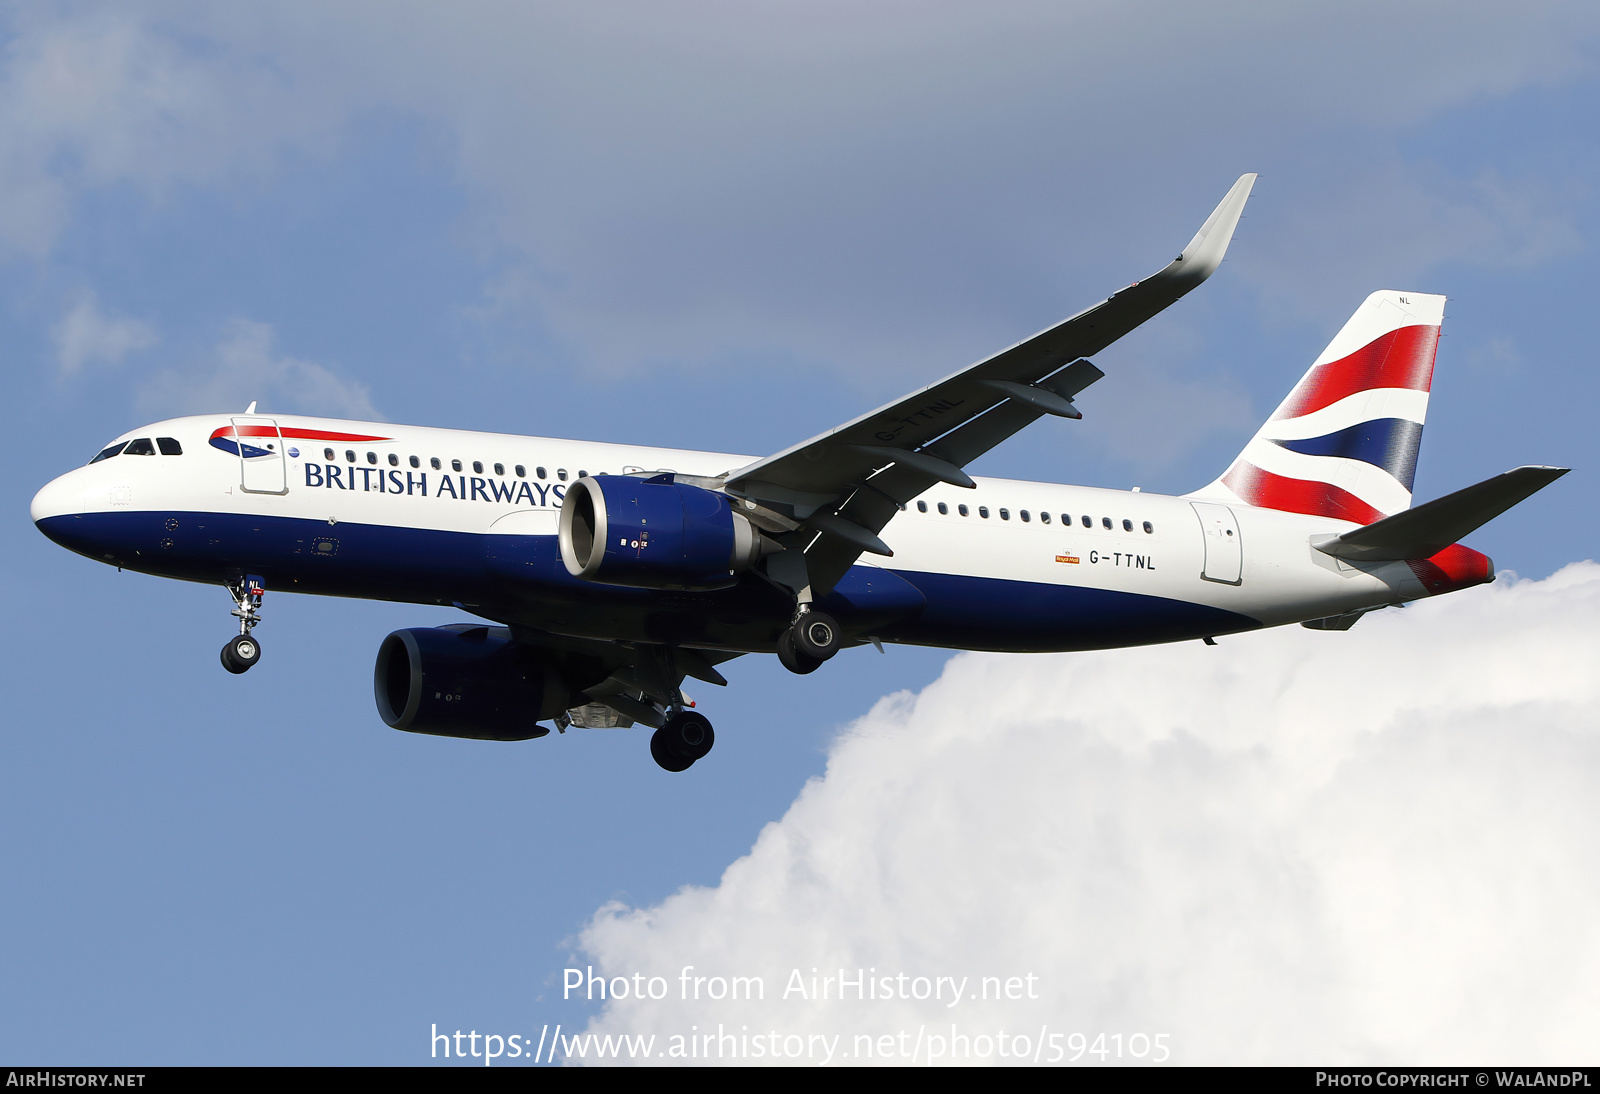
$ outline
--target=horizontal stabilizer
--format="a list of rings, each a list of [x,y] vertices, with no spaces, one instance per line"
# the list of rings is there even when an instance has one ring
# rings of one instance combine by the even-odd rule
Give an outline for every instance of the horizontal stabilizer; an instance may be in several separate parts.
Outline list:
[[[1523,466],[1453,493],[1342,534],[1312,537],[1312,546],[1329,555],[1354,561],[1376,561],[1430,558],[1568,472],[1567,467]]]

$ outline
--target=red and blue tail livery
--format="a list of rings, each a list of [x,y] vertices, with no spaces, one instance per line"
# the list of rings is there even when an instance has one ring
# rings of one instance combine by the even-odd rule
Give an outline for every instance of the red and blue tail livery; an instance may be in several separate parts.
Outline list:
[[[1381,291],[1369,296],[1220,479],[1195,496],[1221,497],[1254,506],[1368,524],[1409,507],[1446,298],[1428,294]]]

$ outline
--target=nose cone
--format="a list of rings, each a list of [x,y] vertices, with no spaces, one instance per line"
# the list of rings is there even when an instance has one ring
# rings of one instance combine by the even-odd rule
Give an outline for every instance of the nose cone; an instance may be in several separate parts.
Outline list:
[[[32,501],[30,511],[32,520],[43,528],[43,523],[51,518],[72,515],[83,511],[83,497],[82,478],[76,470],[53,480],[37,492]]]
[[[85,493],[85,477],[81,468],[57,478],[39,490],[33,499],[30,508],[31,517],[41,532],[57,544],[74,551],[98,558],[104,552],[98,552],[96,544],[88,541],[89,529],[85,527],[84,514],[87,508]]]

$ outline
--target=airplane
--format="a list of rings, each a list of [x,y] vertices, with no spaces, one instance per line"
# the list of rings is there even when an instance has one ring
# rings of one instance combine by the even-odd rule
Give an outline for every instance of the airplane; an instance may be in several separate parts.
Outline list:
[[[261,607],[265,590],[454,606],[487,622],[395,630],[378,646],[374,698],[384,723],[407,732],[498,741],[527,740],[570,728],[650,727],[652,758],[667,771],[684,771],[713,748],[714,727],[681,690],[686,677],[725,686],[719,666],[740,655],[773,653],[793,673],[813,673],[843,647],[894,643],[1001,652],[1077,651],[1198,640],[1294,623],[1327,631],[1345,631],[1368,612],[1493,581],[1492,561],[1457,541],[1569,470],[1529,465],[1414,507],[1413,475],[1430,389],[1445,297],[1389,290],[1369,295],[1227,470],[1183,497],[969,476],[964,466],[1041,417],[1082,418],[1075,400],[1105,374],[1089,359],[1203,283],[1220,265],[1256,177],[1240,177],[1182,252],[1156,274],[991,357],[818,436],[762,457],[258,413],[198,415],[138,427],[38,491],[30,510],[38,529],[61,546],[121,569],[226,587],[239,628],[220,654],[225,669],[241,674],[259,663]]]

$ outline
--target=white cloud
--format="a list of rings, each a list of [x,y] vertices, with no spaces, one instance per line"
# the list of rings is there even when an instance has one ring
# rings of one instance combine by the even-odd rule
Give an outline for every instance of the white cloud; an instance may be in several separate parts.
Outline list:
[[[580,938],[585,957],[608,975],[663,975],[668,1000],[611,1002],[589,1027],[599,1032],[676,1033],[844,1034],[837,1051],[852,1053],[855,1034],[934,1034],[1059,1033],[1168,1034],[1174,1063],[1475,1063],[1587,1060],[1598,1047],[1591,1017],[1600,1005],[1600,870],[1592,850],[1600,812],[1600,566],[1581,562],[1539,583],[1504,578],[1494,586],[1369,617],[1347,635],[1284,629],[1224,641],[1082,655],[1019,657],[962,654],[922,694],[889,696],[836,742],[826,770],[713,888],[687,888],[652,908],[604,907]],[[930,976],[1036,976],[1037,1001],[809,1003],[780,997],[792,971],[843,969]],[[765,1002],[677,1002],[683,965],[703,976],[764,975]]]
[[[167,414],[204,413],[244,409],[251,401],[258,401],[261,413],[288,412],[363,420],[382,420],[365,385],[341,378],[332,370],[315,362],[277,355],[274,346],[275,335],[271,325],[237,318],[231,323],[229,335],[215,348],[215,363],[209,371],[198,375],[167,370],[153,377],[140,393],[140,405],[149,412]]]
[[[154,345],[158,340],[156,333],[148,324],[126,317],[107,315],[100,310],[96,296],[91,292],[82,294],[68,310],[52,332],[57,348],[58,365],[63,375],[75,375],[87,364],[101,363],[116,364],[128,353]]]

